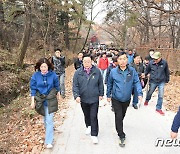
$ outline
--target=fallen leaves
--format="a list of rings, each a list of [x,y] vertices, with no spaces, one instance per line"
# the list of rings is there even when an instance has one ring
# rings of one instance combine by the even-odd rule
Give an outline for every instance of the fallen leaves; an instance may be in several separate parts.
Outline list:
[[[166,110],[176,111],[175,112],[177,111],[179,106],[180,106],[180,85],[179,87],[180,81],[180,76],[171,76],[170,81],[165,87],[165,93],[164,95]]]

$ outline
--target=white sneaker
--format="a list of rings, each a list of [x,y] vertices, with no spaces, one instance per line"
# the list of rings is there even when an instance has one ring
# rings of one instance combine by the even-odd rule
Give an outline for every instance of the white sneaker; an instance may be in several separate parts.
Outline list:
[[[91,136],[92,141],[94,144],[98,144],[98,140],[97,136]]]
[[[85,132],[86,135],[90,135],[91,131],[91,126],[88,126],[88,127]]]
[[[47,144],[46,148],[49,149],[53,148],[53,145],[51,144]]]

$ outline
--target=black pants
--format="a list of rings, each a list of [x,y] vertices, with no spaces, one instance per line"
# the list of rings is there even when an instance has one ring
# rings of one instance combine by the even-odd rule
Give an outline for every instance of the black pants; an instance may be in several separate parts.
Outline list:
[[[91,126],[91,136],[98,136],[98,132],[99,128],[98,123],[98,112],[99,102],[91,104],[86,103],[82,102],[81,101],[81,105],[84,115],[86,127]]]
[[[118,134],[119,137],[121,138],[125,138],[125,134],[123,130],[123,120],[125,116],[127,109],[128,105],[129,107],[130,101],[130,100],[126,102],[121,102],[112,98],[112,105],[114,109],[115,115],[115,120],[116,130]]]

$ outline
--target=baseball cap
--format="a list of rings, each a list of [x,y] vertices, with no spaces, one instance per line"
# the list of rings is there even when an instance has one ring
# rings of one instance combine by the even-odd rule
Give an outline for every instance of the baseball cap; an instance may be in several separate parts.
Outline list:
[[[159,52],[154,52],[154,55],[153,53],[151,57],[154,59],[158,59],[161,58],[161,53]]]

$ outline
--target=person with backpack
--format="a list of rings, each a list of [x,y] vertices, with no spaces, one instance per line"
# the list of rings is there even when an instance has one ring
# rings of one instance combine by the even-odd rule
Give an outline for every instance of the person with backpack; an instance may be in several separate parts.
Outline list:
[[[65,96],[65,57],[61,55],[62,51],[62,50],[58,48],[54,50],[55,52],[55,54],[52,58],[52,63],[54,66],[54,70],[58,76],[60,84],[61,91],[61,95],[64,100]]]

